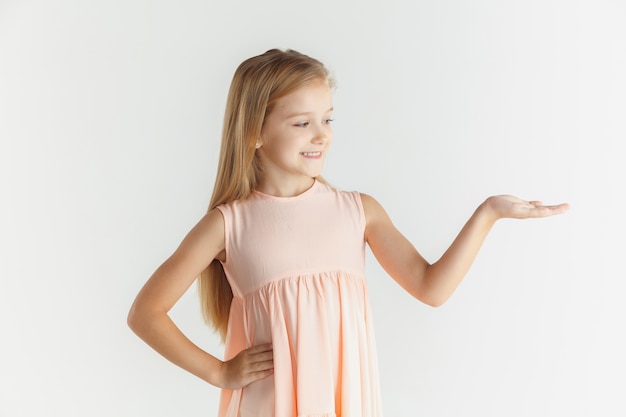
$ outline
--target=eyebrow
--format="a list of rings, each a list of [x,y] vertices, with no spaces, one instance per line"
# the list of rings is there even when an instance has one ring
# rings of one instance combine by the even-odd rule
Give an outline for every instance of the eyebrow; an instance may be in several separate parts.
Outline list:
[[[288,119],[295,117],[312,114],[315,112],[300,112],[298,113],[291,114],[285,117]],[[325,111],[325,113],[326,113],[334,111],[334,108],[332,107]]]

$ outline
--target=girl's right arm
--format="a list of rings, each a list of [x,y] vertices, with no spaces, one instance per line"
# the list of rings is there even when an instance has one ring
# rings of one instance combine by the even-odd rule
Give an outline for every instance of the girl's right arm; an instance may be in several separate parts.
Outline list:
[[[128,325],[140,338],[168,360],[211,384],[222,388],[235,389],[270,375],[273,367],[272,350],[270,345],[258,345],[243,351],[231,360],[224,362],[202,350],[185,336],[169,317],[168,312],[186,291],[205,268],[215,259],[224,255],[225,242],[224,235],[224,220],[219,210],[213,209],[206,214],[188,234],[174,253],[156,270],[137,295],[128,314]]]

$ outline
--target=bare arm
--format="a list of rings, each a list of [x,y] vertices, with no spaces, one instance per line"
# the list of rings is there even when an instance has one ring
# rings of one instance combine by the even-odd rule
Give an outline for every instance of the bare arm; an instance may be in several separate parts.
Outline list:
[[[501,218],[519,218],[544,217],[565,212],[568,208],[567,204],[544,206],[538,201],[525,201],[513,196],[492,196],[480,205],[439,260],[432,264],[428,263],[408,240],[397,230],[380,204],[369,195],[361,195],[367,222],[365,237],[379,263],[403,288],[420,301],[432,306],[438,306],[444,303],[456,289],[468,271],[488,233],[497,220]]]
[[[273,365],[271,346],[266,345],[257,346],[244,351],[230,361],[224,362],[202,350],[185,336],[167,314],[210,262],[224,254],[224,221],[220,212],[215,209],[206,214],[188,234],[174,253],[154,273],[139,292],[128,314],[128,325],[140,338],[168,360],[213,385],[224,388],[238,388],[270,374]]]

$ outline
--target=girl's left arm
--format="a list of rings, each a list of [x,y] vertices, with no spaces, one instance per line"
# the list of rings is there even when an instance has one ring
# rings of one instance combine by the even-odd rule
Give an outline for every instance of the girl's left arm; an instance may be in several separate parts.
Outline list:
[[[569,207],[566,203],[547,207],[538,201],[525,201],[513,196],[502,195],[490,197],[478,207],[440,259],[431,264],[425,260],[410,242],[397,230],[380,204],[370,196],[363,194],[361,196],[366,218],[365,238],[377,260],[389,275],[414,297],[431,306],[440,306],[450,297],[467,273],[488,233],[498,219],[505,218],[515,218],[519,219],[545,217],[565,212]]]

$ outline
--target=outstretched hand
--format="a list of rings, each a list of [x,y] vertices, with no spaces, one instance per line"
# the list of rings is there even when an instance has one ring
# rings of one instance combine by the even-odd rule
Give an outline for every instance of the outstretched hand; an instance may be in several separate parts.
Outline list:
[[[242,351],[230,360],[223,362],[221,373],[221,378],[220,387],[227,389],[236,389],[244,387],[255,381],[268,377],[273,373],[273,352],[271,344],[264,344],[251,347]]]
[[[554,205],[544,205],[539,201],[527,201],[511,195],[499,195],[490,197],[485,201],[485,205],[489,208],[494,215],[496,219],[503,218],[511,218],[522,219],[546,217],[563,213],[569,209],[569,204],[565,203]]]

